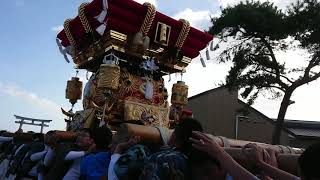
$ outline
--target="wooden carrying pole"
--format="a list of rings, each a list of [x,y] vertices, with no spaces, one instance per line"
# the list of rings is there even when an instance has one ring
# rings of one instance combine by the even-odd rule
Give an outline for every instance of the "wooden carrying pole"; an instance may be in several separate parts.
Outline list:
[[[59,140],[61,142],[74,142],[76,140],[77,136],[78,133],[74,132],[60,131],[55,131],[54,136],[56,136]],[[14,137],[14,140],[21,142],[28,142],[32,141],[32,133],[16,133],[4,132],[0,134],[2,135],[0,136],[9,137]]]
[[[149,126],[145,126],[133,124],[126,123],[121,125],[119,129],[116,137],[122,139],[132,136],[141,136],[143,140],[144,140],[148,142],[154,142],[159,143],[161,142],[161,138],[159,130],[157,128]],[[211,134],[206,134],[210,137],[216,141],[220,146],[224,147],[228,147],[241,148],[247,144],[250,143],[254,143],[264,148],[269,148],[273,149],[278,152],[282,153],[295,154],[301,154],[304,150],[300,148],[294,148],[286,146],[276,145],[272,145],[263,143],[248,141],[229,139],[224,137],[209,135]],[[168,130],[168,138],[170,137],[173,131],[174,130]]]
[[[245,154],[243,154],[242,149],[243,146],[249,143],[255,143],[264,148],[271,148],[279,152],[280,152],[277,159],[279,166],[279,168],[287,172],[297,175],[298,173],[298,167],[297,160],[300,155],[303,151],[303,149],[280,146],[254,142],[237,140],[229,139],[221,137],[217,137],[210,135],[208,135],[216,141],[220,145],[238,162],[242,165],[247,168],[251,171],[254,171],[254,167],[255,165],[248,161]],[[161,136],[159,131],[157,128],[149,126],[144,126],[133,124],[122,124],[118,130],[118,131],[114,138],[116,142],[121,142],[126,140],[132,136],[140,136],[143,142],[149,144],[157,144],[161,143]],[[172,136],[171,135],[173,131],[169,130],[168,136]],[[285,151],[285,149],[292,149],[290,150]]]

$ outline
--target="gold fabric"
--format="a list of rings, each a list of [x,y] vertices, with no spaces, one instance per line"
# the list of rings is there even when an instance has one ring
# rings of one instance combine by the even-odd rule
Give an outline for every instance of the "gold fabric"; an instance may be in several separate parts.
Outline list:
[[[131,101],[125,101],[124,104],[124,120],[128,121],[133,120],[140,120],[146,125],[155,125],[159,126],[168,127],[169,125],[169,108],[163,108],[155,106],[140,103]]]

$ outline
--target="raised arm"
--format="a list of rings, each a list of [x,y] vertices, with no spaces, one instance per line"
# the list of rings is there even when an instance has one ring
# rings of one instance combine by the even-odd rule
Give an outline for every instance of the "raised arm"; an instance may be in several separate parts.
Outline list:
[[[84,151],[71,151],[65,156],[65,160],[74,160],[82,157],[86,155],[86,152]]]
[[[31,161],[38,161],[43,158],[44,158],[48,151],[47,150],[43,150],[45,151],[38,152],[31,155],[30,158]]]
[[[203,133],[199,132],[193,132],[193,135],[190,139],[191,142],[193,147],[201,151],[206,152],[211,156],[217,159],[220,163],[223,169],[224,168],[233,178],[234,179],[242,180],[244,179],[249,180],[253,180],[258,179],[257,177],[244,168],[233,159],[228,153],[223,150],[223,148],[218,145],[214,140],[207,136]]]

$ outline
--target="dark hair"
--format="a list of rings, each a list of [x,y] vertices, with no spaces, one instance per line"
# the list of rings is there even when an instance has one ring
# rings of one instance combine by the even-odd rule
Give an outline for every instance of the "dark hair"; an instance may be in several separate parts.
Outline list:
[[[110,129],[108,127],[102,126],[103,127],[96,128],[93,132],[93,138],[96,145],[97,150],[107,150],[108,147],[112,141],[112,133]]]
[[[320,143],[315,143],[308,147],[301,155],[298,160],[299,166],[300,166],[301,174],[304,177],[308,180],[314,178],[320,178],[320,175],[319,166],[316,164],[320,162]]]
[[[32,140],[35,141],[39,142],[44,141],[44,134],[40,133],[36,133],[32,134]]]
[[[203,132],[203,130],[202,126],[198,120],[191,118],[184,118],[186,119],[182,119],[179,124],[175,127],[174,133],[175,139],[175,141],[181,146],[177,148],[188,156],[191,152],[193,148],[191,143],[189,140],[190,137],[192,137],[192,131],[198,131]]]

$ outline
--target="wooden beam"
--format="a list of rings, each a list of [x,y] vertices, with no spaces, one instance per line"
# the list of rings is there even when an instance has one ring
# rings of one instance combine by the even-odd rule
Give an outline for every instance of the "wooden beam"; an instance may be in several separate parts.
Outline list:
[[[18,116],[19,115],[15,115],[13,116],[17,119],[34,121],[43,122],[51,122],[52,120],[38,119],[26,117]]]
[[[40,124],[36,124],[25,122],[19,121],[15,121],[15,123],[22,124],[32,125],[36,126],[40,126],[49,127],[49,125],[45,124],[42,125],[42,123]]]

